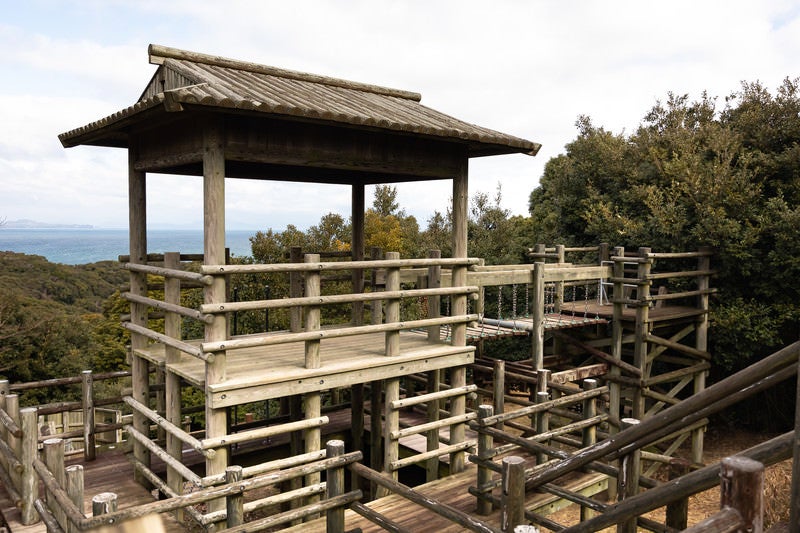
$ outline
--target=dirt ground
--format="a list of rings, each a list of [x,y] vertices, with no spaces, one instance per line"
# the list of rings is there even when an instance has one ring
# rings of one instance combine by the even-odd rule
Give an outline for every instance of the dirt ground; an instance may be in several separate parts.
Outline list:
[[[789,515],[791,477],[791,459],[790,459],[767,468],[765,474],[765,489],[764,496],[765,508],[764,525],[766,529],[776,522],[788,521]],[[706,465],[715,463],[726,457],[765,441],[776,435],[737,430],[733,431],[723,428],[712,428],[707,431],[704,446],[704,461]],[[688,525],[693,525],[718,512],[720,507],[719,486],[690,497],[689,506]],[[575,508],[562,511],[548,517],[559,523],[569,526],[578,522],[579,511]],[[645,515],[649,518],[664,523],[664,508]],[[617,529],[614,527],[601,530],[605,532],[613,532]],[[551,531],[541,527],[542,532]]]

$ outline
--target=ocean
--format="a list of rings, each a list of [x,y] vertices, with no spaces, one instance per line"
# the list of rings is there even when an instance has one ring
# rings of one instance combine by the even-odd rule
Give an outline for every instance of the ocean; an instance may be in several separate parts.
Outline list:
[[[10,251],[43,256],[51,262],[74,265],[109,260],[117,260],[118,256],[129,254],[128,230],[122,229],[23,229],[0,228],[0,251]],[[149,230],[148,235],[148,253],[158,253],[177,251],[183,253],[203,253],[203,230]],[[239,257],[251,255],[249,238],[255,234],[257,230],[237,230],[226,232],[226,246],[230,248],[231,254]]]

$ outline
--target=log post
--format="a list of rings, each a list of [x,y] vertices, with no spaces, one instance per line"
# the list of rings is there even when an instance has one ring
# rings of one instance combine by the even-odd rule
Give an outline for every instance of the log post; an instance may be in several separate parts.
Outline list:
[[[242,492],[237,492],[226,497],[226,519],[228,528],[240,525],[244,523],[244,496]],[[238,465],[231,465],[226,468],[225,475],[225,480],[226,484],[234,483],[242,480],[242,467]]]
[[[399,458],[399,442],[391,437],[392,432],[399,430],[399,411],[391,407],[392,402],[400,399],[400,378],[385,379],[384,414],[383,439],[384,454],[383,459],[383,471],[396,480],[398,476],[398,472],[392,469],[391,464]],[[398,330],[385,333],[385,353],[389,358],[400,354],[400,339]],[[386,323],[397,323],[400,319],[400,299],[391,299],[386,302],[385,317]],[[386,275],[386,291],[397,291],[400,287],[400,277],[399,268],[388,268]],[[386,252],[386,260],[396,260],[400,257],[398,252]],[[385,488],[379,487],[375,497],[381,497],[388,494]]]
[[[532,330],[531,334],[532,350],[532,364],[534,372],[544,369],[544,342],[545,306],[545,285],[544,281],[545,265],[544,260],[536,262],[532,271],[531,288],[533,297],[532,308]]]
[[[469,202],[468,181],[468,161],[465,157],[460,174],[454,178],[453,183],[452,217],[453,223],[453,258],[468,258],[468,206]],[[466,322],[452,326],[451,345],[465,347],[467,338]],[[450,384],[453,388],[466,387],[466,366],[450,368]],[[450,426],[450,445],[460,444],[466,440],[466,423],[459,423]],[[452,316],[464,316],[467,312],[467,294],[452,296]],[[452,270],[452,287],[465,287],[467,283],[467,266],[454,266]],[[463,451],[450,453],[450,473],[460,473],[465,467],[465,455]],[[462,395],[451,398],[451,409],[450,415],[454,417],[464,415],[466,411],[466,397]]]
[[[0,383],[0,410],[6,411],[6,400],[9,393],[9,384],[7,380],[2,380]],[[4,424],[0,423],[0,440],[7,443],[10,433],[6,428]],[[0,468],[8,472],[10,470],[10,466],[4,454],[0,454]]]
[[[62,438],[52,438],[43,441],[44,458],[44,462],[47,468],[53,475],[59,487],[64,489],[66,485],[66,477],[64,465],[65,451],[65,444]],[[47,505],[61,527],[66,530],[67,520],[65,512],[58,503],[55,497],[50,491],[46,491],[46,497]]]
[[[180,361],[181,355],[179,350],[173,347],[165,345],[166,370],[165,381],[165,418],[176,426],[180,426],[182,417],[181,398],[181,380],[179,375],[171,371],[170,366]],[[164,300],[168,303],[180,305],[181,280],[173,277],[165,277]],[[169,313],[165,314],[164,325],[165,335],[175,339],[181,339],[181,317],[175,313]],[[182,464],[182,441],[170,432],[166,433],[166,452]],[[167,469],[167,485],[176,494],[183,494],[183,479],[180,473],[168,464]],[[176,270],[180,269],[180,252],[165,252],[164,257],[164,268]],[[175,513],[176,520],[183,522],[183,510],[178,509]]]
[[[622,319],[623,315],[624,281],[624,259],[625,251],[624,247],[614,247],[614,256],[618,258],[614,261],[612,275],[614,279],[612,293],[613,305],[611,355],[617,361],[622,361],[622,344],[624,329]],[[609,372],[610,378],[608,382],[609,390],[609,404],[608,408],[609,420],[609,435],[615,435],[620,429],[623,403],[621,385],[617,379],[621,374],[620,366],[611,365]],[[608,496],[612,502],[617,498],[617,484],[609,483]]]
[[[764,464],[742,456],[725,457],[720,464],[720,486],[721,508],[730,507],[738,511],[743,521],[743,530],[757,533],[763,531],[763,503]]]
[[[441,288],[441,266],[428,266],[427,284],[427,288]],[[437,295],[428,297],[428,318],[438,318],[441,314],[441,297]],[[434,343],[441,343],[440,326],[430,326],[427,331],[427,337],[429,342]],[[441,258],[441,250],[429,250],[428,257],[432,259],[437,259]]]
[[[37,457],[38,437],[37,419],[38,419],[37,409],[33,407],[27,407],[20,410],[21,427],[23,434],[21,441],[22,448],[20,458],[23,465],[23,470],[21,476],[21,488],[20,493],[22,498],[21,521],[23,525],[30,525],[38,521],[38,516],[34,504],[39,492],[38,477],[33,467],[33,460]]]
[[[118,499],[117,494],[110,492],[103,492],[92,497],[92,512],[93,516],[99,516],[116,512],[118,508]]]
[[[792,475],[790,506],[790,529],[791,533],[800,533],[800,361],[797,362],[797,387],[795,407],[794,449],[793,452]]]
[[[85,370],[81,372],[82,394],[83,426],[84,454],[85,461],[93,461],[96,457],[96,450],[95,446],[96,442],[95,433],[95,417],[93,393],[93,379],[91,370]]]
[[[643,246],[639,250],[640,261],[638,265],[637,280],[638,285],[635,329],[634,364],[642,373],[642,379],[647,379],[649,375],[647,360],[648,343],[646,339],[651,327],[649,316],[650,281],[648,280],[653,260],[648,257],[652,249]],[[632,417],[641,420],[645,414],[644,398],[641,387],[636,387],[633,392],[632,407]]]
[[[487,457],[489,451],[493,446],[493,439],[492,435],[479,431],[477,440],[478,450],[478,457],[481,461],[477,467],[477,487],[480,492],[483,486],[491,481],[492,477],[492,470],[482,465],[482,461],[490,461],[491,459]],[[477,513],[480,515],[487,515],[491,513],[492,509],[492,503],[482,498],[477,497]],[[492,405],[480,405],[478,408],[478,420],[493,416],[494,412]]]
[[[501,359],[495,359],[493,365],[493,404],[494,412],[499,413],[505,413],[505,393],[506,389],[505,382],[505,361]],[[498,422],[495,426],[500,432],[504,430],[504,422]]]
[[[297,298],[303,296],[303,273],[295,271],[289,273],[289,284],[290,282],[289,293],[290,298]],[[298,332],[302,330],[302,324],[303,308],[299,306],[290,308],[290,332]],[[301,263],[303,260],[302,248],[298,246],[293,246],[290,250],[290,263]]]
[[[439,457],[432,457],[426,461],[426,481],[430,482],[438,479],[439,473]],[[427,393],[439,392],[440,388],[441,370],[436,369],[427,373]],[[427,403],[426,412],[428,421],[432,422],[440,420],[440,400],[431,400]],[[431,451],[439,448],[439,428],[428,430],[426,437],[426,451]]]
[[[389,331],[385,333],[385,354],[388,356],[394,356],[399,355],[400,349],[400,335],[399,331]],[[386,324],[396,323],[400,321],[400,298],[393,298],[386,301]],[[386,290],[389,292],[400,290],[400,276],[399,267],[387,268],[386,279]],[[386,260],[399,260],[400,256],[399,252],[386,252]]]
[[[363,183],[357,183],[352,185],[351,220],[352,229],[351,252],[352,261],[361,261],[364,259],[365,247],[365,235],[364,231],[365,223],[365,187]],[[356,294],[364,292],[364,270],[355,268],[352,272],[352,292]],[[352,305],[352,321],[353,325],[358,326],[362,325],[364,321],[364,306],[363,302],[354,302]]]
[[[550,414],[546,411],[536,414],[536,433],[539,434],[546,433],[549,429],[549,420]],[[549,399],[549,394],[546,392],[537,392],[536,397],[536,403],[539,404],[546,403]],[[548,455],[543,452],[539,452],[537,455],[537,464],[543,464],[549,459]]]
[[[375,300],[371,302],[370,312],[371,324],[380,324],[383,320],[383,306],[381,300]],[[381,290],[378,282],[377,270],[373,268],[371,272],[371,292],[378,292]],[[371,247],[370,252],[370,260],[374,261],[378,261],[382,259],[382,249],[379,247]]]
[[[365,424],[364,401],[365,401],[364,392],[365,387],[363,383],[359,383],[351,386],[351,418],[352,422],[351,427],[352,447],[353,451],[363,451],[364,445],[363,446]],[[360,488],[360,477],[356,474],[351,475],[351,489],[355,490]]]
[[[620,472],[617,489],[618,493],[618,501],[622,501],[627,498],[634,496],[638,493],[638,485],[641,457],[641,450],[637,448],[624,456],[620,458]],[[637,527],[637,519],[634,517],[621,522],[618,526],[617,533],[636,533]],[[622,418],[622,427],[623,431],[634,426],[640,424],[639,420],[631,418]]]
[[[5,411],[18,427],[20,426],[20,417],[19,396],[16,394],[9,394],[5,396]],[[17,460],[21,460],[22,440],[9,431],[6,433],[8,446],[12,449]],[[21,472],[14,468],[11,468],[6,470],[10,475],[13,485],[19,492],[21,489]]]
[[[345,472],[343,466],[328,468],[326,472],[326,498],[331,499],[345,493]],[[336,507],[326,511],[326,531],[329,533],[344,533],[345,529],[344,512],[344,507]],[[327,442],[326,447],[326,458],[330,459],[345,454],[345,445],[343,441],[339,440],[332,440]]]
[[[706,353],[708,349],[709,305],[709,294],[699,294],[698,299],[698,308],[703,311],[696,324],[695,339],[695,348]],[[710,289],[710,275],[711,259],[710,255],[701,255],[698,260],[698,271],[707,273],[697,277],[697,288],[700,292]],[[692,461],[699,464],[703,462],[703,455],[705,427],[701,427],[694,430],[692,434]],[[693,393],[696,394],[705,389],[707,371],[703,370],[694,374]],[[701,247],[699,251],[703,253],[710,253],[710,247]]]
[[[383,438],[382,434],[383,428],[382,424],[383,400],[383,381],[371,381],[370,391],[370,466],[373,470],[382,471],[383,465]],[[377,496],[378,484],[371,481],[370,493],[373,498]]]
[[[582,429],[582,447],[586,448],[596,443],[596,426],[593,425]],[[596,416],[597,412],[596,401],[596,397],[583,400],[583,415],[584,419],[590,419]],[[581,506],[580,515],[581,522],[588,520],[595,515],[591,508],[585,506]],[[595,390],[598,387],[597,380],[589,378],[583,380],[582,386],[585,391]]]
[[[137,158],[136,150],[129,147],[128,154],[129,227],[129,255],[130,263],[143,265],[147,264],[146,174],[134,168]],[[131,332],[131,348],[132,396],[136,401],[149,406],[149,366],[147,361],[138,355],[138,350],[146,348],[148,341],[144,336],[135,332]],[[129,275],[130,279],[130,293],[136,296],[147,297],[147,275],[143,272],[131,270]],[[131,324],[142,327],[147,327],[147,305],[131,301],[130,306]],[[133,454],[136,460],[149,467],[150,463],[150,452],[140,443],[134,442]],[[142,414],[133,412],[133,427],[142,433],[147,434],[149,422]],[[136,480],[141,484],[149,487],[148,482],[138,470],[134,474]]]
[[[510,456],[502,459],[502,483],[501,506],[501,528],[504,533],[513,533],[516,526],[525,523],[525,482],[524,459],[517,456]]]
[[[84,514],[84,467],[81,465],[72,465],[65,468],[66,484],[66,491],[71,501],[77,508],[80,513]],[[78,526],[69,521],[67,525],[67,533],[76,533],[81,530]]]
[[[312,419],[321,417],[321,392],[307,392],[303,397],[304,414],[306,419]],[[305,368],[314,369],[321,367],[320,352],[320,339],[305,341]],[[321,450],[321,429],[318,425],[304,430],[305,453]],[[305,295],[311,297],[321,295],[321,277],[318,270],[305,271]],[[321,326],[321,311],[320,306],[306,306],[304,314],[305,331],[318,331]],[[320,472],[305,475],[305,482],[307,486],[318,484],[320,480]],[[320,254],[306,254],[303,261],[307,264],[320,263]],[[317,503],[320,499],[317,493],[306,498],[305,505],[311,505]],[[306,520],[314,519],[317,515],[310,515]]]
[[[687,496],[678,500],[669,503],[666,508],[666,516],[665,525],[681,531],[687,528],[688,524],[688,506],[689,502]],[[679,478],[684,475],[689,473],[690,469],[690,462],[684,459],[678,458],[673,458],[669,464],[669,480],[671,481]]]
[[[315,369],[319,368],[321,364],[320,357],[320,340],[305,340],[305,368],[310,369]],[[305,295],[308,297],[316,297],[321,295],[321,285],[320,274],[318,270],[310,270],[305,273]],[[312,306],[310,305],[305,307],[305,331],[319,331],[321,324],[321,314],[320,305]],[[305,264],[313,264],[321,262],[319,254],[306,254],[304,260]]]

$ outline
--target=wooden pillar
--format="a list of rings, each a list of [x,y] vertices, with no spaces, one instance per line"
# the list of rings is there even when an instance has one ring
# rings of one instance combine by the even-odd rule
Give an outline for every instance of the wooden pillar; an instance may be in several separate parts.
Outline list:
[[[639,261],[637,272],[637,299],[635,331],[634,365],[642,371],[642,379],[647,379],[649,375],[647,361],[648,343],[646,339],[651,327],[649,319],[649,307],[650,283],[648,279],[651,269],[650,248],[643,247],[639,249]],[[645,414],[644,397],[640,386],[633,391],[632,417],[641,420]]]
[[[709,306],[709,294],[700,294],[698,298],[698,306],[704,313],[699,317],[695,333],[695,348],[704,352],[708,350]],[[694,430],[692,434],[692,454],[691,458],[694,463],[701,464],[703,460],[704,437],[705,427],[701,427]],[[694,374],[693,393],[697,394],[705,389],[707,371],[703,370]],[[710,255],[701,255],[698,260],[698,270],[702,272],[711,272]],[[697,280],[697,290],[702,291],[710,289],[710,274],[701,274]],[[710,247],[700,247],[700,253],[710,253]]]
[[[204,264],[209,265],[225,264],[225,158],[222,132],[217,124],[207,122],[204,134],[203,174],[204,194]],[[207,386],[225,381],[226,377],[226,352],[216,352],[213,361],[205,364],[206,400],[205,416],[206,420],[206,438],[219,438],[227,434],[227,408],[212,408],[212,399]],[[212,323],[205,325],[205,342],[225,341],[227,337],[227,317],[223,314],[215,314]],[[224,276],[215,276],[212,284],[204,288],[204,304],[224,304],[226,297],[226,285]],[[224,473],[228,463],[228,448],[216,448],[216,454],[210,458],[206,458],[206,475],[210,476]],[[225,499],[209,501],[209,512],[224,510]]]
[[[146,174],[135,169],[136,153],[134,147],[128,150],[129,232],[129,248],[130,262],[134,264],[147,264],[147,251],[146,184]],[[149,406],[149,366],[147,361],[138,355],[139,350],[146,348],[148,341],[144,336],[131,331],[131,352],[132,398],[144,405]],[[143,273],[130,271],[130,293],[137,296],[147,296],[147,276]],[[147,328],[147,305],[131,302],[130,307],[131,324]],[[150,452],[140,443],[134,440],[133,451],[134,457],[144,465],[150,467]],[[134,411],[133,418],[133,428],[144,434],[148,434],[149,422],[144,415]],[[135,479],[141,484],[149,487],[149,483],[138,470],[134,474]]]
[[[20,415],[19,396],[16,394],[9,394],[5,396],[5,411],[15,424],[20,427]],[[22,440],[9,431],[7,431],[5,440],[14,453],[17,460],[21,459],[22,449]],[[6,472],[8,472],[14,488],[21,492],[20,488],[21,478],[21,472],[15,468],[6,468]]]
[[[344,467],[329,468],[326,472],[326,499],[330,500],[345,493],[345,474]],[[326,533],[344,533],[345,529],[345,510],[342,506],[330,509],[326,513]],[[332,440],[327,442],[326,447],[326,458],[331,459],[345,454],[345,445],[343,441],[339,440]]]
[[[304,412],[306,420],[321,417],[321,392],[308,392],[303,396]],[[320,368],[321,364],[320,355],[320,340],[305,340],[305,368],[312,369]],[[321,449],[321,429],[318,425],[304,430],[305,449],[306,453],[317,451]],[[317,296],[321,295],[321,284],[319,270],[305,271],[305,296]],[[306,306],[304,315],[305,331],[316,331],[320,329],[321,312],[319,306]],[[305,482],[307,486],[313,485],[320,482],[320,472],[306,475]],[[306,254],[303,262],[308,264],[319,263],[320,259],[319,254]],[[306,500],[306,505],[316,503],[319,499],[319,495],[311,495]]]
[[[501,359],[495,359],[493,363],[493,404],[494,412],[499,414],[505,412],[505,394],[506,390],[505,379],[505,361]],[[504,422],[498,422],[495,426],[500,432],[504,430]]]
[[[65,489],[71,501],[76,507],[81,514],[84,514],[84,469],[83,465],[70,465],[65,468]],[[68,519],[67,533],[76,533],[81,530]]]
[[[491,434],[479,432],[477,438],[478,452],[478,456],[481,461],[492,461],[486,457],[493,446],[493,438]],[[492,480],[492,471],[479,462],[477,469],[477,487],[478,491],[483,491],[482,487]],[[484,498],[477,497],[477,510],[478,515],[487,515],[491,513],[492,509],[492,503]],[[491,405],[480,405],[478,408],[478,419],[481,420],[493,416],[495,411]]]
[[[351,217],[352,225],[351,256],[353,261],[361,261],[364,259],[365,247],[365,236],[364,232],[365,224],[365,188],[363,183],[359,183],[352,186],[352,194]],[[353,293],[362,293],[364,290],[364,273],[362,269],[356,269],[352,271]],[[364,314],[364,306],[363,302],[354,302],[352,308],[352,323],[357,326],[363,324]]]
[[[365,424],[364,401],[365,401],[364,392],[365,387],[363,383],[359,383],[351,386],[351,439],[353,451],[363,451],[363,444]],[[352,490],[360,489],[360,477],[353,472],[351,484]]]
[[[800,533],[800,361],[798,361],[797,368],[797,387],[795,407],[795,415],[794,444],[791,482],[790,527],[790,533]]]
[[[596,426],[594,425],[583,429],[582,434],[582,446],[584,449],[596,444]],[[590,419],[596,416],[597,412],[596,403],[596,398],[590,398],[583,401],[583,418]],[[581,506],[580,513],[580,518],[581,522],[586,521],[593,517],[594,513],[592,509],[585,506]],[[597,380],[589,378],[583,380],[582,387],[586,392],[598,388]]]
[[[741,456],[733,456],[722,459],[720,469],[720,504],[722,509],[729,507],[738,511],[743,523],[742,531],[748,531],[757,533],[763,531],[763,505],[764,465],[757,461]]]
[[[501,505],[501,528],[504,533],[513,533],[517,525],[526,524],[525,513],[525,479],[524,458],[517,456],[510,456],[502,458],[502,482]]]
[[[370,303],[371,324],[380,324],[383,320],[383,308],[381,300],[376,300]],[[379,283],[377,269],[372,269],[371,274],[371,292],[377,292],[381,290]],[[378,261],[382,259],[382,251],[380,247],[371,247],[370,252],[370,260],[374,261]]]
[[[468,258],[468,237],[467,233],[468,219],[468,161],[465,157],[461,174],[453,179],[453,258]],[[450,343],[454,346],[466,346],[466,323],[453,325]],[[456,388],[465,386],[467,373],[466,366],[450,368],[451,387]],[[452,296],[452,316],[462,316],[467,314],[467,295],[462,295]],[[467,266],[457,266],[452,269],[452,287],[467,286]],[[450,444],[455,445],[465,441],[465,423],[450,425]],[[466,413],[466,397],[462,395],[451,398],[451,411],[450,416],[460,416]],[[465,452],[455,452],[450,455],[450,473],[457,473],[463,470],[465,465]]]
[[[688,511],[689,501],[688,496],[669,503],[666,508],[665,525],[681,531],[687,528],[688,524]],[[669,465],[669,480],[671,481],[689,473],[691,470],[690,462],[685,459],[679,458],[671,458]]]
[[[614,278],[612,295],[613,301],[612,335],[611,354],[616,361],[622,361],[622,342],[624,331],[622,320],[624,304],[625,291],[623,282],[624,274],[624,258],[625,252],[624,247],[615,247],[614,252],[614,261],[612,277]],[[619,432],[622,406],[621,386],[614,378],[620,376],[620,367],[611,364],[609,371],[611,378],[609,382],[609,411],[610,431],[612,435]]]
[[[290,283],[289,294],[290,298],[297,298],[303,296],[303,273],[293,271],[289,275]],[[303,308],[299,306],[290,308],[290,332],[300,332],[302,329],[302,322]],[[290,251],[290,263],[299,263],[303,261],[302,249],[298,246],[293,246]]]
[[[617,488],[618,496],[618,501],[622,501],[637,494],[639,489],[639,481],[641,457],[641,450],[637,449],[620,458],[620,471]],[[637,529],[637,518],[633,517],[624,521],[619,524],[617,529],[618,533],[636,533]],[[623,430],[639,424],[639,420],[625,417],[622,421],[622,426]]]
[[[179,350],[173,347],[165,346],[166,367],[165,372],[165,418],[180,428],[182,418],[181,397],[181,381],[179,375],[171,371],[170,366],[180,361],[181,356]],[[180,305],[181,283],[180,279],[169,277],[165,278],[164,298],[165,302]],[[182,339],[181,326],[181,317],[176,313],[166,312],[164,320],[164,329],[167,336],[176,339]],[[168,454],[182,464],[182,441],[171,433],[167,431],[166,438],[166,450]],[[183,494],[183,479],[181,474],[171,466],[167,465],[167,485],[175,494]],[[164,258],[164,265],[166,269],[180,270],[180,252],[166,252]],[[177,510],[175,516],[180,523],[183,519],[183,510]]]
[[[20,459],[23,465],[20,494],[22,499],[21,516],[22,525],[30,525],[38,521],[39,518],[33,502],[39,497],[39,487],[38,476],[33,467],[33,461],[38,455],[38,430],[37,425],[38,411],[34,406],[20,409],[21,429],[23,433]]]
[[[427,288],[441,288],[441,266],[432,266],[428,267],[427,284]],[[428,318],[439,318],[441,313],[440,308],[441,296],[430,296],[428,299]],[[434,343],[441,343],[440,326],[430,326],[427,331],[427,337],[429,342]],[[441,258],[441,250],[429,250],[428,257],[432,259],[437,259]]]
[[[399,460],[399,444],[397,440],[392,438],[391,433],[399,429],[399,411],[393,408],[390,403],[400,399],[400,377],[394,377],[385,380],[383,443],[384,450],[383,471],[396,480],[398,476],[397,471],[392,468],[392,462]],[[385,333],[385,353],[387,357],[397,356],[400,352],[400,341],[399,332],[395,331]],[[387,301],[385,311],[386,323],[396,323],[400,321],[400,300],[396,298]],[[387,270],[386,279],[386,292],[396,291],[400,289],[400,277],[399,268],[390,266]],[[399,260],[399,252],[386,252],[386,260]],[[378,488],[377,498],[387,494],[385,488]]]
[[[427,378],[427,393],[439,392],[441,381],[441,370],[436,370],[428,371]],[[439,478],[439,457],[431,457],[426,464],[426,481],[430,482]],[[439,420],[440,416],[440,400],[429,400],[427,404],[427,418],[428,422],[433,422]],[[426,440],[426,451],[431,451],[439,448],[439,428],[427,431]]]
[[[531,332],[532,352],[532,362],[533,370],[538,371],[544,369],[544,335],[545,313],[545,285],[544,280],[545,262],[536,262],[532,271],[531,288],[533,294],[532,313],[532,321],[533,331]]]
[[[240,492],[229,495],[226,499],[226,526],[229,528],[242,525],[244,522],[244,494]],[[243,470],[241,466],[237,465],[227,466],[225,473],[225,483],[228,484],[237,482],[242,480]]]
[[[62,438],[51,438],[43,441],[44,462],[48,469],[53,475],[59,487],[63,489],[66,487],[66,475],[64,467],[65,455],[65,444]],[[45,491],[47,506],[63,529],[66,529],[67,517],[65,512],[62,507],[58,504],[54,494],[49,491]]]
[[[95,431],[94,402],[93,395],[93,379],[91,370],[85,370],[81,372],[82,384],[82,401],[83,423],[84,457],[86,461],[93,461],[96,457],[95,442],[96,444]]]

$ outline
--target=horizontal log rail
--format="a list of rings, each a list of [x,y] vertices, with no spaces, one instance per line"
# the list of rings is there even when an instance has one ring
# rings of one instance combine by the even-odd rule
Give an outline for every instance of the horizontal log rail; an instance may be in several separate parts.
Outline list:
[[[483,458],[487,458],[494,457],[508,453],[522,447],[527,451],[537,453],[536,449],[527,447],[522,443],[529,442],[539,442],[549,440],[555,437],[582,430],[589,427],[598,426],[609,419],[609,415],[604,414],[585,419],[527,437],[517,437],[508,444],[496,447],[488,451]],[[490,432],[486,429],[495,429],[471,425],[472,429],[479,433],[484,432],[503,440],[510,440],[509,435],[502,436],[495,430]]]
[[[322,416],[321,417],[301,420],[275,426],[270,426],[241,432],[214,438],[203,439],[200,444],[203,450],[208,450],[224,446],[270,437],[281,434],[307,429],[320,427],[330,422],[328,416]]]
[[[500,529],[485,523],[445,503],[434,500],[396,481],[390,477],[357,463],[352,463],[348,468],[355,474],[380,486],[449,520],[470,531],[478,533],[503,533]]]
[[[412,397],[405,398],[398,400],[391,401],[390,405],[392,409],[396,410],[436,400],[446,399],[454,396],[458,396],[476,391],[478,387],[473,384],[430,393],[417,395]]]
[[[475,429],[493,425],[502,422],[547,411],[552,408],[578,403],[591,398],[595,398],[608,393],[609,389],[608,386],[598,387],[598,388],[581,392],[540,403],[511,412],[497,414],[489,417],[481,418],[471,422],[470,425]]]
[[[283,492],[256,500],[245,502],[243,506],[243,513],[251,513],[268,506],[279,505],[290,502],[294,500],[302,500],[307,497],[324,494],[326,487],[326,483],[322,482],[290,491]],[[214,523],[227,519],[227,511],[221,510],[203,515],[201,519],[201,525],[208,526]],[[253,527],[252,523],[247,525]]]
[[[169,466],[174,469],[187,481],[199,487],[204,487],[202,478],[193,472],[179,460],[174,458],[161,448],[148,437],[137,430],[131,425],[126,425],[125,429],[131,437],[132,437]]]
[[[269,472],[290,468],[320,460],[325,459],[326,455],[325,449],[316,451],[258,464],[248,467],[242,468],[242,478],[249,478]],[[216,475],[206,476],[203,479],[203,483],[208,486],[225,483],[225,474],[221,473]]]
[[[477,417],[477,413],[473,412],[469,412],[461,415],[452,416],[447,418],[405,428],[389,432],[389,437],[394,440],[398,440],[405,437],[452,425],[471,421]]]
[[[198,282],[209,287],[213,282],[213,277],[207,275],[181,270],[152,266],[143,264],[129,263],[124,263],[123,268],[136,272],[154,275],[155,276]]]
[[[433,266],[452,267],[476,265],[482,260],[475,258],[438,258],[436,259],[408,259],[364,261],[334,262],[290,263],[231,265],[202,265],[200,269],[202,274],[215,275],[265,273],[330,271],[345,270],[362,270],[411,267],[429,267]]]
[[[715,294],[718,292],[716,288],[697,290],[660,294],[653,294],[642,300],[644,301],[653,302],[670,300]]]
[[[375,292],[365,293],[318,296],[235,302],[227,302],[215,304],[201,304],[199,314],[208,313],[220,313],[267,309],[276,309],[294,307],[346,304],[379,300],[458,295],[476,293],[480,290],[478,286],[465,286],[463,287],[452,287]]]
[[[204,260],[204,254],[189,253],[187,254],[181,253],[179,257],[179,261],[198,262]],[[148,253],[145,260],[149,263],[156,263],[164,261],[164,253]],[[118,261],[122,263],[130,263],[130,255],[118,255]]]
[[[424,462],[435,457],[468,450],[475,448],[477,445],[475,441],[465,441],[463,442],[440,447],[434,450],[423,452],[405,458],[392,461],[389,465],[389,469],[393,471],[401,469],[407,466]]]
[[[647,280],[651,280],[668,279],[690,277],[697,277],[717,275],[718,271],[716,270],[695,270],[691,271],[663,272],[649,274],[644,278]]]
[[[161,428],[207,458],[214,458],[216,451],[204,448],[201,442],[190,434],[166,419],[153,410],[134,399],[126,395],[123,399],[126,404],[132,408],[134,412],[140,413]]]
[[[365,518],[374,524],[391,533],[416,533],[401,526],[394,521],[365,505],[355,501],[350,508],[352,511]]]
[[[709,257],[714,255],[713,251],[709,249],[705,250],[682,252],[651,252],[646,254],[646,257],[654,259],[682,259],[686,258]]]
[[[58,378],[22,383],[9,384],[9,391],[14,392],[39,388],[49,388],[55,386],[74,384],[78,384],[82,382],[82,377],[78,376]],[[92,374],[93,381],[108,380],[131,376],[131,371],[116,371],[111,372]]]
[[[324,329],[295,333],[266,334],[249,336],[245,338],[236,338],[225,341],[201,343],[202,350],[207,357],[214,352],[243,348],[273,345],[312,340],[320,340],[361,335],[371,333],[399,331],[441,325],[452,325],[476,321],[480,318],[476,314],[415,320],[382,324],[348,327],[332,329]]]
[[[178,305],[165,302],[160,300],[125,292],[121,294],[122,298],[130,302],[141,304],[167,312],[174,313],[185,317],[194,319],[207,324],[211,324],[214,320],[214,316],[195,309],[185,307]]]
[[[122,326],[129,331],[140,334],[148,338],[177,349],[187,354],[209,363],[213,362],[214,355],[205,351],[198,347],[183,341],[171,337],[142,326],[137,325],[130,322],[123,322]]]

